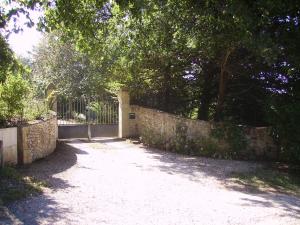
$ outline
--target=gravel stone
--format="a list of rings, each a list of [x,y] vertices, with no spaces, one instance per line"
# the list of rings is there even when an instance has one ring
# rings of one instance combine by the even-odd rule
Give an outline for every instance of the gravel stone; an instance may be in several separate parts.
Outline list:
[[[245,224],[252,225],[300,225],[300,199],[296,197],[269,191],[263,192],[254,191],[238,185],[232,185],[227,175],[234,171],[246,171],[253,170],[261,165],[255,163],[185,156],[149,148],[118,139],[100,139],[90,142],[77,140],[59,143],[57,150],[47,158],[36,162],[25,168],[21,172],[47,181],[49,185],[41,195],[18,201],[8,206],[10,210],[19,221],[26,225],[66,225],[91,225],[96,224],[125,225],[189,225],[198,224],[213,225],[217,224],[234,225]]]

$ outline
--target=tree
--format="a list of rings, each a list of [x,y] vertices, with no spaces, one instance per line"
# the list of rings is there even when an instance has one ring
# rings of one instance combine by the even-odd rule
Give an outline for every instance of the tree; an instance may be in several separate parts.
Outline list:
[[[4,36],[0,35],[0,60],[0,82],[4,82],[6,78],[7,73],[13,66],[15,62],[15,60],[13,56],[13,54],[6,41],[3,37]]]
[[[59,93],[68,96],[77,96],[95,94],[105,91],[106,84],[105,79],[101,74],[101,70],[93,65],[86,54],[80,52],[75,49],[75,45],[70,41],[66,42],[61,42],[59,33],[50,33],[52,34],[45,35],[41,43],[35,50],[33,55],[32,70],[33,81],[39,89],[40,96],[42,94],[46,87],[51,83],[55,85]]]
[[[109,88],[124,85],[129,86],[132,95],[137,102],[156,107],[171,112],[194,117],[197,110],[199,119],[231,120],[236,123],[252,125],[272,125],[276,131],[278,140],[285,149],[294,149],[298,142],[293,134],[297,134],[297,126],[288,126],[292,129],[286,129],[285,124],[298,124],[294,121],[299,121],[297,114],[299,95],[299,66],[300,33],[299,28],[300,2],[292,0],[258,0],[254,1],[244,0],[204,0],[200,1],[190,0],[157,0],[103,1],[63,0],[37,1],[22,1],[23,6],[31,7],[38,4],[44,5],[47,14],[43,21],[45,29],[62,31],[65,39],[70,38],[80,50],[86,53],[94,66],[101,69],[101,75],[107,78],[105,82]],[[300,150],[292,150],[293,154]]]

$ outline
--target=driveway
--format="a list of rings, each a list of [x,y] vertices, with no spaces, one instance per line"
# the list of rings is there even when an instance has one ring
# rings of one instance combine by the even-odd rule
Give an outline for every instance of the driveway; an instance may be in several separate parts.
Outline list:
[[[39,224],[73,224],[80,225],[99,224],[122,225],[185,225],[201,224],[205,225],[214,224],[240,224],[255,225],[264,224],[277,225],[300,224],[300,198],[272,192],[254,192],[241,186],[232,185],[227,176],[230,172],[253,170],[258,164],[236,161],[217,160],[204,158],[184,156],[143,147],[142,145],[116,139],[107,139],[90,142],[78,141],[61,142],[54,153],[47,158],[34,163],[27,168],[22,169],[22,172],[48,181],[50,187],[46,189],[44,194],[13,203],[9,207],[10,211],[18,218],[20,224],[32,225]]]

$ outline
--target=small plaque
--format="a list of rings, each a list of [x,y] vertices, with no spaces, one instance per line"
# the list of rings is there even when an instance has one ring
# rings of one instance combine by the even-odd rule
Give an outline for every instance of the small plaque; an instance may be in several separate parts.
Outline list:
[[[129,113],[129,119],[135,119],[135,113]]]

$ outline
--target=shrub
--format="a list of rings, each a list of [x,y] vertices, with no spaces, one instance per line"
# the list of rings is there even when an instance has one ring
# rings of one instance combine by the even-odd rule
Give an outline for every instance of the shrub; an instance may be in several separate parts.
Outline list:
[[[283,161],[294,162],[300,162],[300,118],[300,104],[298,99],[291,97],[286,96],[282,96],[276,98],[271,101],[269,108],[268,117],[269,121],[272,126],[272,135],[275,141],[280,147],[278,154],[279,160]]]
[[[7,126],[8,124],[7,123],[13,119],[11,118],[17,117],[22,117],[25,102],[24,100],[26,95],[29,93],[29,85],[27,81],[23,79],[21,75],[19,74],[13,75],[15,74],[9,73],[7,77],[6,78],[5,82],[1,83],[0,84],[0,122],[2,126]]]
[[[146,127],[145,126],[141,135],[141,140],[143,143],[152,147],[156,147],[162,149],[166,148],[165,147],[164,137],[160,135],[158,135],[153,131],[150,129]]]
[[[248,146],[248,142],[244,133],[243,128],[243,127],[233,124],[229,122],[222,122],[224,123],[216,124],[216,125],[214,129],[213,128],[211,136],[217,140],[218,140],[219,144],[222,142],[227,143],[228,147],[223,149],[219,152],[220,156],[218,157],[230,159],[241,158],[242,154],[242,152],[246,150]]]
[[[48,109],[47,104],[46,102],[42,100],[36,99],[32,97],[25,101],[25,105],[23,113],[23,120],[28,121],[33,120],[37,120],[46,118],[48,115],[49,110]]]
[[[197,145],[199,150],[198,155],[203,156],[216,157],[216,158],[218,157],[218,153],[220,150],[219,146],[218,145],[217,141],[212,138],[205,138],[203,137],[198,139],[198,143]]]

